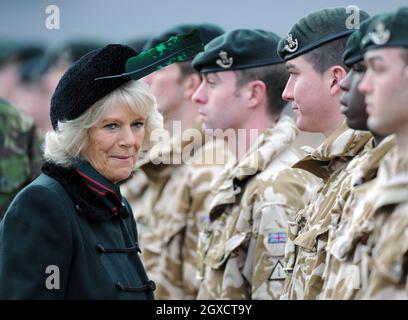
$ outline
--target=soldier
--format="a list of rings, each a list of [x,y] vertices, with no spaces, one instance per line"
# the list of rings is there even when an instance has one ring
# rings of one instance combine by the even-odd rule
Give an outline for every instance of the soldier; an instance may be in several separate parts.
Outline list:
[[[407,273],[408,235],[408,143],[408,104],[408,7],[402,7],[394,12],[384,15],[371,23],[366,34],[361,43],[366,52],[364,58],[367,65],[367,72],[359,87],[366,96],[367,110],[369,115],[368,124],[370,129],[382,134],[395,134],[396,149],[384,158],[379,168],[373,205],[374,217],[373,230],[367,242],[373,247],[371,251],[371,259],[368,265],[369,274],[362,280],[366,280],[367,288],[363,288],[361,296],[366,299],[408,299]]]
[[[339,191],[339,187],[348,174],[345,168],[354,157],[364,151],[364,147],[371,137],[370,133],[352,130],[348,128],[341,113],[340,102],[341,91],[340,83],[347,73],[342,58],[348,36],[354,31],[349,28],[347,21],[349,17],[345,8],[321,9],[304,17],[291,28],[286,38],[280,41],[278,51],[280,55],[286,62],[290,75],[283,94],[285,100],[293,102],[293,107],[297,115],[297,127],[302,130],[323,133],[327,139],[316,149],[310,150],[310,154],[293,166],[309,172],[323,180],[314,199],[289,222],[288,242],[286,247],[285,268],[288,274],[281,299],[316,299],[320,293],[323,283],[322,279],[326,256],[326,246],[331,219],[331,212],[340,193],[348,193],[347,189]],[[361,21],[368,17],[367,13],[359,11]]]
[[[281,98],[281,94],[288,75],[282,60],[276,54],[277,45],[280,38],[274,33],[262,30],[239,29],[227,33],[211,41],[193,61],[193,66],[203,75],[203,81],[193,96],[194,101],[199,104],[199,112],[207,130],[214,129],[230,130],[238,136],[226,136],[227,142],[235,146],[246,145],[245,155],[235,150],[237,161],[233,165],[226,167],[221,175],[212,184],[215,196],[210,208],[210,221],[199,237],[199,269],[201,281],[198,299],[275,299],[279,297],[285,275],[282,268],[288,216],[295,214],[303,205],[305,177],[301,175],[288,174],[284,169],[290,167],[298,158],[291,146],[298,132],[292,119],[280,114],[285,104]],[[255,130],[258,134],[251,138],[250,130]],[[238,139],[242,131],[244,132],[242,140]]]
[[[321,299],[356,299],[362,286],[362,276],[365,272],[367,251],[367,238],[372,228],[372,192],[367,192],[372,190],[380,161],[395,145],[394,136],[387,137],[372,131],[373,137],[367,144],[360,157],[355,157],[349,164],[345,170],[349,172],[348,176],[343,182],[339,189],[349,190],[349,192],[340,192],[336,204],[331,213],[332,216],[328,243],[326,248],[327,256],[324,274],[324,284]],[[377,16],[365,20],[360,26],[360,29],[356,31],[349,37],[343,59],[345,64],[350,70],[340,84],[344,92],[341,98],[342,111],[346,116],[347,124],[351,129],[368,131],[366,105],[364,101],[364,95],[359,92],[358,87],[366,71],[366,66],[363,60],[364,53],[360,45],[361,40],[365,34],[369,25]]]
[[[2,218],[14,196],[25,186],[37,177],[41,172],[41,148],[42,140],[33,123],[27,116],[5,101],[0,99],[0,173],[0,219]]]
[[[18,96],[18,92],[16,90],[19,86],[19,70],[24,63],[43,54],[44,50],[41,45],[25,41],[21,39],[14,39],[0,38],[0,97],[7,100],[14,106],[20,107],[16,104]]]
[[[155,295],[157,299],[195,299],[198,290],[197,269],[196,265],[198,229],[207,215],[208,205],[211,199],[210,183],[219,173],[228,158],[224,145],[210,141],[206,142],[200,124],[196,120],[198,115],[196,106],[191,100],[192,94],[201,82],[200,75],[191,67],[191,60],[170,65],[144,78],[157,100],[159,111],[164,115],[164,125],[172,137],[169,144],[165,143],[157,146],[139,162],[139,168],[134,177],[122,187],[133,209],[140,231],[139,235],[145,265],[148,273],[157,284]],[[145,51],[177,34],[186,33],[196,28],[200,31],[201,39],[204,44],[224,32],[219,26],[208,24],[200,25],[183,25],[175,27],[152,39],[144,46]],[[200,161],[213,154],[222,157],[221,162],[209,161]],[[184,150],[192,145],[192,153],[190,157],[184,157]],[[168,163],[161,160],[169,159]]]

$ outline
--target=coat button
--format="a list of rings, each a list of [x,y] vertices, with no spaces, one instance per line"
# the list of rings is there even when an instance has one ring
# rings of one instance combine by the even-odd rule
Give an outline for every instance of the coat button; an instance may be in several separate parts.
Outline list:
[[[75,209],[76,209],[78,213],[83,214],[83,210],[79,205],[75,205]]]
[[[151,290],[152,291],[154,291],[156,289],[156,285],[154,281],[150,280],[149,280],[147,284],[147,288]]]

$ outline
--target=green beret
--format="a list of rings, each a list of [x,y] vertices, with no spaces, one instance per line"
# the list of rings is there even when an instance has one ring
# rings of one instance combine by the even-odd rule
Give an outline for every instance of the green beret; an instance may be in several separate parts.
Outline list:
[[[370,24],[366,33],[361,42],[363,49],[367,50],[384,47],[408,47],[408,7],[402,7],[395,11],[382,15]]]
[[[354,64],[363,60],[364,58],[364,51],[360,44],[362,40],[366,34],[369,27],[372,22],[382,16],[380,15],[376,15],[369,18],[364,21],[360,24],[360,28],[352,33],[348,39],[345,51],[343,55],[343,60],[345,65],[350,68]]]
[[[306,53],[328,42],[344,37],[348,36],[355,30],[351,28],[348,28],[347,23],[351,16],[351,13],[346,12],[346,8],[339,7],[337,8],[332,8],[324,9],[311,13],[297,22],[290,30],[285,39],[280,40],[278,47],[278,54],[286,61]],[[361,21],[369,17],[369,15],[364,11],[360,10],[359,13]]]
[[[280,39],[275,33],[263,30],[255,29],[238,29],[226,33],[210,41],[205,47],[204,52],[200,52],[193,60],[192,64],[195,69],[202,73],[235,70],[252,68],[266,65],[270,65],[284,62],[276,53],[278,43]]]
[[[184,24],[173,27],[156,36],[153,37],[147,41],[143,48],[143,52],[144,51],[148,50],[156,46],[161,43],[165,42],[173,36],[181,34],[186,34],[190,32],[196,28],[200,33],[201,40],[204,45],[216,37],[224,33],[224,30],[220,27],[214,24],[202,23],[204,24]]]

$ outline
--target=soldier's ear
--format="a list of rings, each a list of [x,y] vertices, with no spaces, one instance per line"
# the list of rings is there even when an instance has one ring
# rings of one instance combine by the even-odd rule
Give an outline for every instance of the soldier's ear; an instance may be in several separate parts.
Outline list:
[[[330,88],[330,94],[333,96],[337,95],[337,94],[342,92],[342,90],[340,86],[340,82],[344,79],[347,73],[347,72],[342,66],[336,65],[337,66],[332,66],[328,71],[329,80]]]
[[[247,90],[248,97],[247,95],[248,101],[248,106],[249,108],[253,108],[257,106],[261,103],[266,100],[266,90],[267,90],[266,86],[264,82],[260,80],[256,80],[249,83],[248,84],[248,92]]]

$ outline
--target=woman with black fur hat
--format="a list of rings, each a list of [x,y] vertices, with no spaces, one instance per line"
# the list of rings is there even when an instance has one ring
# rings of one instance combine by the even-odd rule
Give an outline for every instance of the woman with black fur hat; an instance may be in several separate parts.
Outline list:
[[[157,110],[155,98],[141,80],[136,81],[127,76],[97,79],[111,75],[124,73],[126,61],[137,54],[132,48],[120,45],[109,45],[103,48],[95,50],[84,56],[69,68],[60,81],[53,96],[51,106],[51,118],[54,131],[47,134],[45,144],[43,173],[15,197],[0,225],[0,299],[152,299],[155,283],[149,280],[139,256],[140,251],[137,240],[137,230],[130,207],[121,194],[118,184],[128,178],[134,169],[140,149],[147,148],[151,131],[162,127],[162,118]]]

